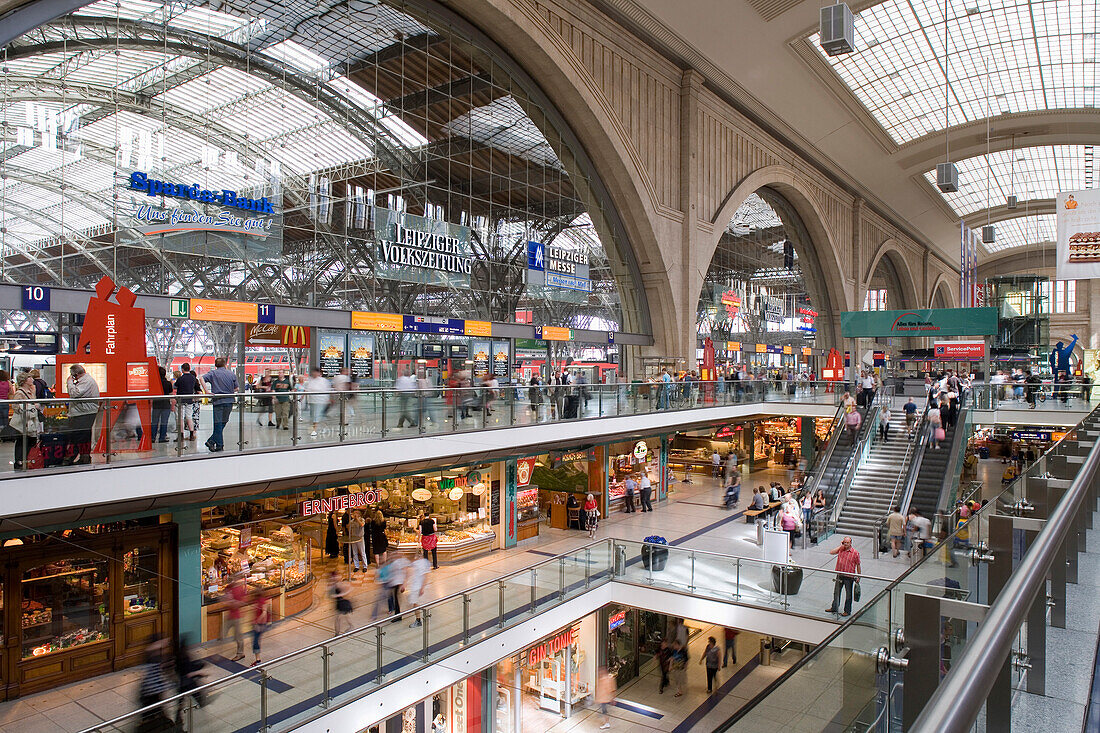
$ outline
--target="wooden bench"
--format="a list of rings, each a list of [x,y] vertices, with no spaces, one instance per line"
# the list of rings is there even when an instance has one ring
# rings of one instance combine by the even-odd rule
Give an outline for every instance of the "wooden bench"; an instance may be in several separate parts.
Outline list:
[[[782,502],[777,501],[775,502],[769,502],[764,509],[750,509],[745,511],[746,523],[752,524],[755,518],[761,515],[766,516],[781,506]]]

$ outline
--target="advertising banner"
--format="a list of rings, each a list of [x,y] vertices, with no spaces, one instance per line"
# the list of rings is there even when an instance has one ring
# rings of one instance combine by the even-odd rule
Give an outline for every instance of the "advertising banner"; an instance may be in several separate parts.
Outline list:
[[[492,355],[492,372],[494,377],[503,382],[509,379],[511,361],[509,341],[494,341]]]
[[[981,341],[952,341],[950,342],[934,342],[934,357],[938,360],[950,361],[957,360],[966,360],[981,361],[985,355],[985,343]]]
[[[841,324],[842,336],[846,338],[885,338],[903,336],[932,337],[951,336],[980,336],[995,335],[997,331],[997,308],[980,308],[926,309],[871,311],[846,311],[841,313]]]
[[[257,324],[248,327],[246,331],[246,346],[260,348],[309,348],[311,344],[310,329],[304,326],[287,326],[268,324]]]
[[[473,258],[469,248],[470,231],[468,227],[388,209],[375,207],[373,211],[378,248],[376,275],[383,278],[419,283],[468,287],[472,268]]]
[[[348,335],[348,346],[350,358],[350,368],[353,381],[374,379],[373,359],[374,343],[374,337],[370,335],[358,334],[353,333]]]
[[[527,253],[528,271],[528,284],[532,286],[545,286],[585,292],[591,292],[592,288],[587,251],[573,250],[529,240]]]
[[[524,487],[530,484],[537,459],[536,457],[531,457],[527,458],[517,459],[517,483],[519,487]]]
[[[491,369],[490,364],[492,346],[491,341],[476,339],[472,341],[472,358],[473,362],[472,375],[475,381],[479,380],[489,374]]]
[[[323,375],[330,378],[339,372],[345,365],[345,358],[347,339],[345,334],[341,332],[321,332],[319,336],[319,367]]]
[[[1055,204],[1056,208],[1057,246],[1056,279],[1090,279],[1100,277],[1100,189],[1088,189],[1079,191],[1061,192],[1056,196]]]

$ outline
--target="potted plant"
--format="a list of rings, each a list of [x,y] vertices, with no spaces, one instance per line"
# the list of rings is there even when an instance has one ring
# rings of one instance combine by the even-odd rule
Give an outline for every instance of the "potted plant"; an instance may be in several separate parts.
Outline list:
[[[645,569],[659,571],[664,569],[668,555],[667,540],[663,537],[655,535],[644,537],[641,553],[642,560]]]

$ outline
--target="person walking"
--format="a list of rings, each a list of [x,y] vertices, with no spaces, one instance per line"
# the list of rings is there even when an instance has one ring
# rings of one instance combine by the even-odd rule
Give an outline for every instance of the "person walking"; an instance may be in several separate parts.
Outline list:
[[[416,396],[417,382],[408,370],[404,370],[395,382],[395,390],[398,396],[400,415],[395,427],[402,428],[407,422],[410,427],[416,427],[418,423],[412,411],[412,404]]]
[[[272,620],[271,600],[258,591],[252,593],[252,607],[253,611],[252,624],[252,649],[254,660],[251,666],[258,666],[261,662],[261,638],[269,627]]]
[[[376,563],[380,566],[386,562],[388,555],[389,540],[386,534],[386,520],[381,511],[376,510],[371,525],[371,550],[374,555]]]
[[[530,378],[528,394],[529,393],[530,410],[534,413],[537,422],[542,401],[543,395],[542,380],[537,373]]]
[[[605,666],[601,666],[598,671],[597,675],[596,692],[595,700],[598,705],[604,722],[600,725],[600,729],[607,729],[611,728],[609,709],[609,705],[613,703],[616,693],[616,680],[614,675]]]
[[[705,664],[707,679],[707,693],[712,695],[715,678],[720,667],[721,655],[715,637],[709,636],[707,645],[700,658],[700,665]]]
[[[827,610],[828,613],[837,613],[841,591],[844,590],[846,595],[844,609],[839,616],[846,617],[850,615],[852,607],[854,588],[859,581],[861,570],[860,557],[858,552],[852,546],[852,537],[845,536],[838,547],[830,551],[830,555],[836,555],[837,559],[835,569],[837,573],[834,583],[834,588],[832,604]]]
[[[389,610],[394,616],[390,623],[399,622],[401,617],[400,600],[400,593],[404,586],[408,569],[410,562],[398,553],[395,557],[389,560],[380,570],[380,574],[383,579],[384,586],[388,592],[387,602]],[[387,571],[382,574],[382,570]]]
[[[652,485],[648,473],[647,467],[643,466],[641,471],[639,483],[641,510],[643,512],[652,512],[653,508],[651,503]]]
[[[243,609],[247,604],[247,591],[242,573],[237,573],[230,582],[224,599],[228,607],[226,614],[227,623],[225,630],[225,636],[232,635],[236,645],[235,655],[230,661],[238,661],[244,658],[244,642],[242,624],[242,615]]]
[[[422,627],[421,613],[419,609],[427,575],[432,566],[425,557],[420,557],[410,563],[405,586],[408,602],[415,614],[415,621],[408,627],[413,628]]]
[[[737,666],[736,642],[736,638],[739,632],[729,627],[724,627],[724,639],[723,668],[727,667],[732,655],[732,663]]]
[[[593,494],[589,493],[583,506],[583,510],[585,519],[585,527],[589,534],[590,539],[594,537],[598,527],[598,521],[600,513],[595,499]]]
[[[938,403],[934,403],[928,410],[927,417],[929,424],[930,435],[929,440],[931,449],[938,450],[940,441],[945,440],[946,436],[942,421],[942,413]]]
[[[234,395],[239,388],[236,374],[226,368],[226,358],[218,357],[215,361],[215,369],[202,376],[204,382],[210,385],[210,391],[213,396],[213,428],[212,433],[205,444],[210,452],[220,452],[224,450],[224,429],[230,418],[234,404]]]
[[[324,376],[319,368],[313,367],[310,372],[310,378],[305,382],[304,389],[309,410],[311,425],[311,432],[310,437],[317,437],[319,424],[324,421],[325,412],[330,402],[331,383]]]
[[[737,471],[738,459],[736,452],[731,448],[725,462],[725,479],[727,483],[731,483],[733,474]]]
[[[722,460],[720,454],[717,450],[714,450],[711,457],[712,463],[712,477],[717,479],[721,476],[722,466]]]
[[[683,697],[686,680],[686,671],[688,659],[686,650],[679,640],[674,640],[672,644],[672,653],[670,661],[670,671],[672,683],[676,690],[674,697]]]
[[[899,506],[895,506],[892,512],[888,514],[886,519],[888,534],[892,548],[892,556],[896,558],[904,548],[906,519],[905,515],[901,514]]]
[[[334,602],[334,635],[339,636],[344,628],[351,629],[350,615],[352,611],[352,605],[349,596],[351,590],[349,584],[340,578],[337,570],[332,570],[329,576],[329,586],[328,591]]]
[[[658,649],[657,656],[661,678],[659,688],[659,694],[663,694],[664,690],[669,686],[670,682],[669,676],[671,660],[673,650],[670,642],[667,638],[663,638]]]
[[[854,407],[846,408],[845,421],[845,428],[849,437],[851,446],[855,444],[862,422],[862,416],[859,410]]]
[[[437,532],[437,523],[436,519],[430,516],[421,514],[418,523],[420,534],[420,543],[423,555],[423,559],[427,559],[430,553],[432,565],[432,569],[438,569],[437,550],[438,539]]]
[[[905,416],[907,436],[912,440],[917,422],[917,406],[913,397],[911,397],[903,407],[903,411]]]
[[[160,703],[171,686],[166,672],[173,668],[174,664],[170,657],[167,640],[156,633],[146,648],[144,662],[141,669],[141,679],[139,689],[139,708],[146,708]],[[137,733],[152,733],[158,731],[168,731],[173,729],[173,722],[166,713],[165,706],[159,706],[142,713],[136,728]]]
[[[883,443],[889,443],[890,423],[892,416],[888,405],[884,404],[879,414],[879,423],[878,427],[880,437]]]
[[[264,374],[254,386],[253,390],[257,395],[257,402],[258,410],[256,423],[260,426],[264,426],[263,415],[267,414],[267,426],[274,427],[273,417],[274,409],[272,394],[273,390],[272,377],[268,374]]]

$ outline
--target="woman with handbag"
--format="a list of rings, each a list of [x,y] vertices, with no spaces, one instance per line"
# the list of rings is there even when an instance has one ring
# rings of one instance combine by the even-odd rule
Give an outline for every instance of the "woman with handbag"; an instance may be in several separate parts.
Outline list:
[[[16,403],[12,407],[8,426],[14,437],[14,458],[13,465],[15,470],[23,470],[25,458],[37,443],[38,435],[41,430],[40,413],[37,405],[30,402]],[[34,378],[28,373],[22,373],[18,379],[19,383],[15,391],[10,397],[14,400],[35,400],[35,387]]]

